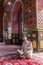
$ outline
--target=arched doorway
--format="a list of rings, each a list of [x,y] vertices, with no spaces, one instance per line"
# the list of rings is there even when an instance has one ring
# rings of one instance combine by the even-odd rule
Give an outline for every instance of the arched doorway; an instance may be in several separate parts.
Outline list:
[[[8,21],[8,17],[7,13],[4,13],[3,18],[3,42],[7,37],[7,29],[8,25],[7,27]]]
[[[23,2],[20,0],[16,0],[14,3],[12,10],[11,18],[12,22],[12,34],[16,35],[15,34],[17,35],[17,37],[16,39],[19,38],[18,40],[22,39],[22,28],[23,16]]]

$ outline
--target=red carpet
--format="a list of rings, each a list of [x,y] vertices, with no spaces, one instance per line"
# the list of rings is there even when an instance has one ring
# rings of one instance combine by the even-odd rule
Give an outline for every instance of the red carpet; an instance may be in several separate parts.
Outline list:
[[[0,65],[42,65],[37,62],[33,61],[29,59],[27,60],[22,60],[24,59],[20,60],[13,60],[9,59],[11,60],[4,60],[0,62]]]
[[[34,52],[33,57],[32,59],[28,59],[24,60],[26,59],[20,59],[22,60],[17,59],[15,60],[14,58],[14,60],[6,58],[3,58],[2,63],[4,64],[2,65],[6,65],[8,62],[9,64],[10,65],[11,62],[12,64],[13,65],[43,65],[43,53],[35,53]]]

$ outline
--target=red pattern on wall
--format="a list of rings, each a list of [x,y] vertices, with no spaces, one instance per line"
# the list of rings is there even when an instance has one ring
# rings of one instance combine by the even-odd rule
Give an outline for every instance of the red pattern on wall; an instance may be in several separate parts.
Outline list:
[[[11,17],[12,21],[12,32],[14,33],[18,33],[19,31],[19,26],[18,21],[19,23],[18,19],[18,15],[20,14],[18,14],[20,10],[21,6],[22,8],[22,4],[19,0],[18,2],[14,3],[12,10],[12,17],[11,15],[12,19]]]
[[[27,27],[29,28],[27,29],[35,29],[36,27],[36,0],[25,0],[24,3],[24,23],[26,26]]]

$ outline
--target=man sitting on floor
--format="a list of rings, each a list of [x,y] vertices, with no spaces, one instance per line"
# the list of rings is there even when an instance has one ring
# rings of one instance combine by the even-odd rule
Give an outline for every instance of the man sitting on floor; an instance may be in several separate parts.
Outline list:
[[[32,44],[32,42],[27,40],[27,37],[24,37],[23,40],[22,50],[17,49],[19,50],[18,51],[21,57],[24,58],[32,58],[33,49]]]

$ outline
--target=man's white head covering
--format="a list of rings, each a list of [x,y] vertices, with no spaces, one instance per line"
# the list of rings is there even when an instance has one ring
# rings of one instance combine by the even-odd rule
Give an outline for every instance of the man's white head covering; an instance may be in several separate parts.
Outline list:
[[[27,40],[27,37],[23,37],[23,40]]]

